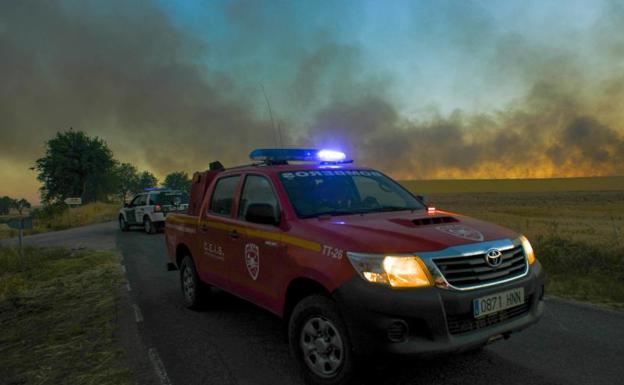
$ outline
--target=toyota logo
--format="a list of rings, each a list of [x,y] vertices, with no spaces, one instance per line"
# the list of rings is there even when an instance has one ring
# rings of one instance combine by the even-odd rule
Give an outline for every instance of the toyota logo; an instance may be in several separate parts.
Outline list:
[[[501,265],[502,261],[502,253],[497,249],[489,249],[485,254],[485,260],[488,265],[493,268],[495,268]]]

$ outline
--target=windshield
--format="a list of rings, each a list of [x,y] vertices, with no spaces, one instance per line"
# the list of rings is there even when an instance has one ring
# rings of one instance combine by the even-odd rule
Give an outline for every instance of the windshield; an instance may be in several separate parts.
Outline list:
[[[280,179],[297,214],[301,218],[308,218],[323,215],[342,215],[389,211],[417,210],[426,208],[415,197],[391,179],[376,171],[364,170],[301,170],[303,171],[284,172],[280,173]]]
[[[189,198],[187,193],[175,191],[173,192],[161,192],[155,195],[155,204],[179,206],[180,205],[188,204]]]

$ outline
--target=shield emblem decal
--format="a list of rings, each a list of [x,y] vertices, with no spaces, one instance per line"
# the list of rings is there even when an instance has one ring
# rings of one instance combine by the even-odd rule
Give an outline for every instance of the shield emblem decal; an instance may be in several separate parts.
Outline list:
[[[252,243],[248,243],[245,247],[245,260],[248,271],[253,280],[256,280],[259,274],[260,260],[259,247]]]
[[[482,233],[477,230],[467,226],[463,225],[447,225],[445,226],[440,226],[436,227],[437,230],[448,234],[465,239],[476,241],[483,241],[484,237]]]

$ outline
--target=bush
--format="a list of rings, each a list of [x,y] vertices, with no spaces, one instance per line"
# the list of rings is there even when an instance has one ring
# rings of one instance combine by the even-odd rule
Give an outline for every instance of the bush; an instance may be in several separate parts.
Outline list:
[[[620,305],[624,304],[624,247],[611,244],[607,244],[603,247],[568,239],[555,235],[537,236],[534,244],[537,256],[547,273],[548,279],[547,290],[556,295],[607,304]]]
[[[39,208],[36,208],[31,211],[31,216],[35,219],[41,220],[48,221],[61,216],[70,209],[68,207],[64,202],[58,202],[56,203],[47,204]]]

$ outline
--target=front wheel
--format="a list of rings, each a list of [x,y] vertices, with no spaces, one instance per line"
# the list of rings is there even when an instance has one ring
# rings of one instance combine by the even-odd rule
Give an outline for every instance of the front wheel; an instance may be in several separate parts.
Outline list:
[[[124,217],[122,216],[124,215],[120,215],[119,218],[119,227],[121,231],[127,231],[129,230],[129,226]]]
[[[289,324],[289,342],[291,353],[295,358],[302,372],[306,383],[314,385],[342,385],[348,383],[353,377],[355,370],[354,358],[348,334],[343,320],[338,311],[337,304],[330,299],[319,295],[315,295],[304,298],[294,309]]]

